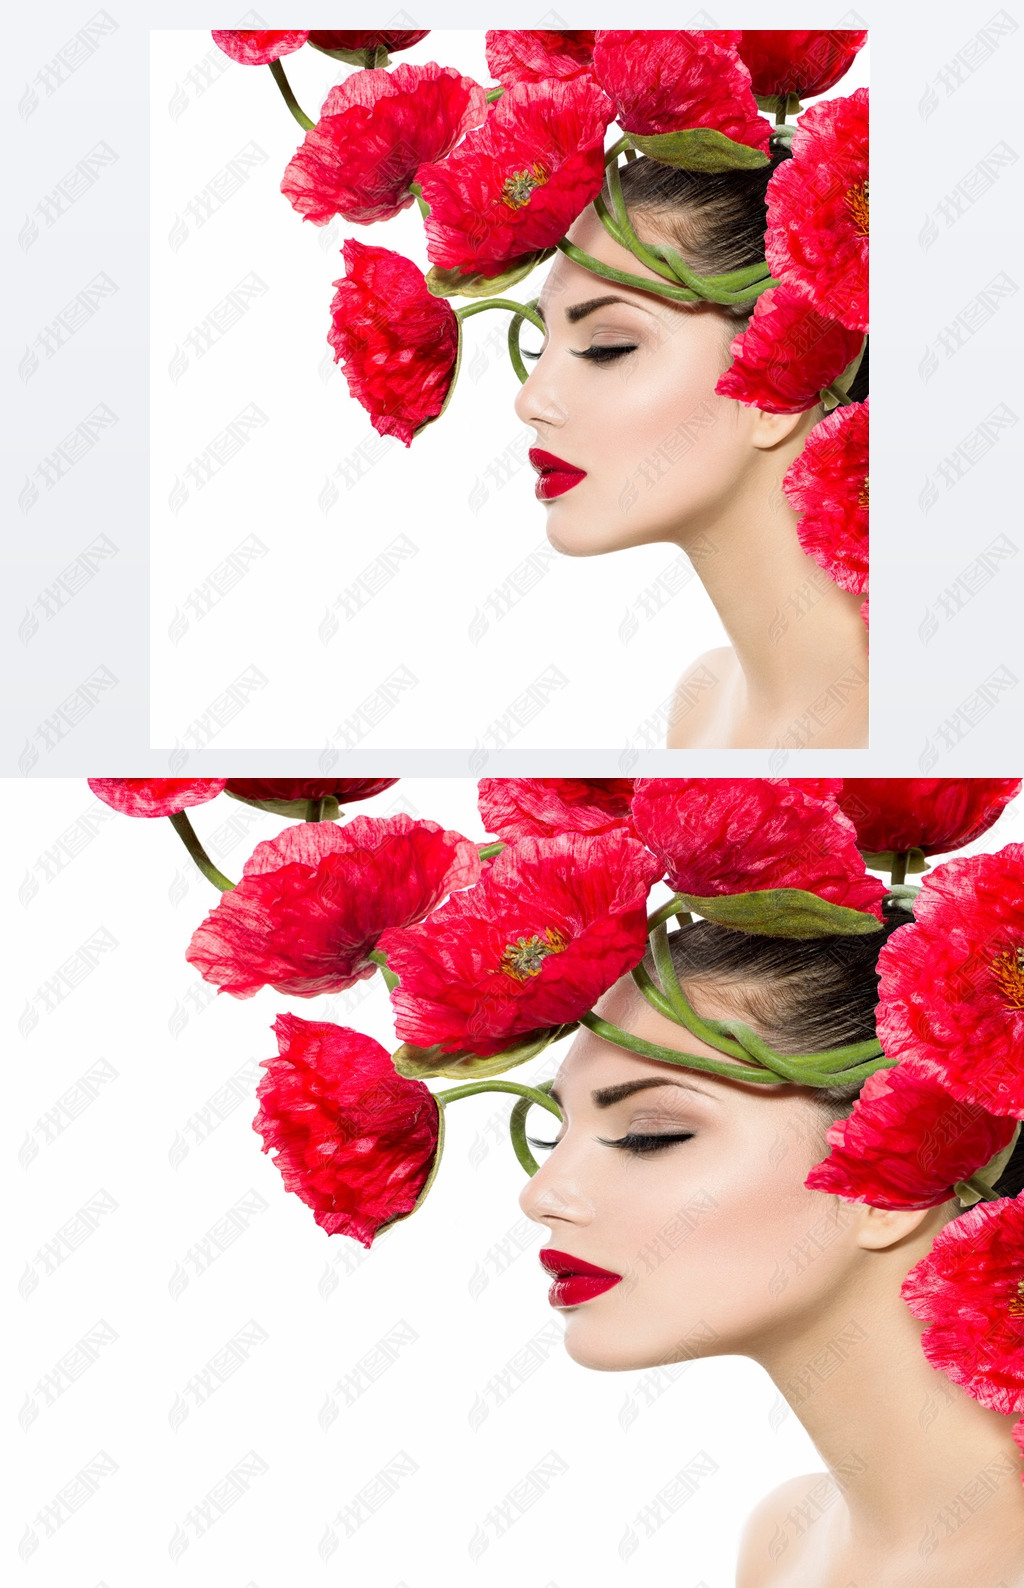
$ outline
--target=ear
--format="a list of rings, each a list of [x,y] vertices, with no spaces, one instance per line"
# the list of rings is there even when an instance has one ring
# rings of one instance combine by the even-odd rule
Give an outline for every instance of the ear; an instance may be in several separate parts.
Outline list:
[[[751,441],[754,446],[766,451],[778,448],[791,441],[798,441],[801,448],[808,433],[823,416],[820,404],[811,409],[797,414],[780,414],[761,409],[754,410],[754,421],[751,433]]]
[[[860,1204],[859,1224],[854,1233],[856,1242],[862,1249],[883,1250],[893,1246],[916,1232],[924,1220],[936,1211],[932,1208],[913,1210],[892,1210]]]

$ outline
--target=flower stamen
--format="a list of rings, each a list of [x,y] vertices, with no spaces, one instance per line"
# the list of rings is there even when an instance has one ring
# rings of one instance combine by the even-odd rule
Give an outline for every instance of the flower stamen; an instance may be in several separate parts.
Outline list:
[[[867,237],[869,233],[868,183],[866,179],[846,192],[845,197],[845,202],[852,216],[855,232],[861,236]]]
[[[550,955],[562,952],[568,945],[568,939],[558,928],[546,928],[542,934],[536,934],[528,938],[520,936],[515,943],[508,944],[503,951],[500,970],[512,979],[522,982],[540,973],[544,959]]]
[[[547,181],[550,174],[539,160],[527,168],[513,173],[505,180],[501,192],[501,202],[513,209],[519,209],[528,205],[533,190]]]
[[[1017,1317],[1024,1317],[1024,1278],[1018,1282],[1016,1296],[1011,1296],[1008,1305],[1008,1310],[1011,1315]]]
[[[1006,950],[997,956],[992,964],[992,973],[1009,1009],[1024,1010],[1024,947],[1017,946]]]

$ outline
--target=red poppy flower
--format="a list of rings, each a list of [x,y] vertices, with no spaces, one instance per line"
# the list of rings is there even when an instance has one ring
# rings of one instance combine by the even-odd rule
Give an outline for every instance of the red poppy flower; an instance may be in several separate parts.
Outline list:
[[[1014,1439],[1024,1456],[1024,1419],[1022,1419],[1012,1426],[1011,1432]]]
[[[945,853],[969,844],[990,829],[1021,788],[1021,779],[962,778],[958,779],[844,779],[838,802],[857,830],[859,848],[872,853],[918,849],[925,854]]]
[[[346,1234],[368,1247],[383,1228],[413,1211],[427,1186],[439,1152],[439,1107],[427,1085],[398,1075],[387,1052],[378,1042],[354,1030],[283,1014],[275,1022],[279,1055],[261,1062],[266,1072],[257,1089],[260,1107],[252,1126],[263,1136],[263,1152],[273,1152],[286,1189],[298,1195],[313,1211],[316,1222],[329,1234]]]
[[[437,1044],[446,1052],[469,1051],[482,1056],[500,1053],[512,1036],[578,1020],[615,981],[640,961],[646,945],[645,898],[661,867],[641,845],[621,831],[592,834],[564,833],[552,838],[525,838],[497,856],[474,889],[455,895],[418,926],[385,934],[380,943],[401,983],[391,992],[400,1039],[424,1048]]]
[[[792,142],[792,158],[777,167],[767,186],[766,258],[774,276],[781,277],[788,288],[803,293],[821,313],[855,331],[866,332],[868,325],[868,90],[860,87],[852,96],[819,102],[801,115]]]
[[[646,135],[706,127],[767,154],[771,125],[759,115],[750,83],[750,73],[737,54],[738,30],[712,31],[596,30],[594,48],[594,71],[598,81],[615,104],[615,118],[624,131]]]
[[[880,879],[869,875],[856,845],[855,831],[832,797],[820,798],[788,779],[637,779],[631,811],[638,834],[666,865],[671,888],[698,898],[783,888],[799,889],[846,908],[869,912],[881,918],[880,902],[886,892]]]
[[[402,814],[387,818],[358,817],[341,827],[331,823],[301,823],[256,846],[235,889],[227,892],[193,936],[185,956],[207,980],[239,998],[249,997],[266,984],[287,995],[308,997],[340,991],[373,974],[376,967],[368,958],[384,929],[417,922],[451,890],[469,886],[481,873],[477,846],[457,833]]]
[[[715,392],[774,413],[800,413],[818,404],[822,390],[844,372],[862,348],[862,336],[818,312],[808,300],[790,288],[788,282],[760,294],[747,329],[729,345],[733,362],[716,384]]]
[[[862,595],[868,584],[868,402],[859,403],[840,406],[811,429],[803,450],[784,473],[783,490],[790,504],[800,516],[797,527],[800,544],[843,590]]]
[[[604,173],[604,133],[613,112],[610,101],[590,80],[578,79],[515,83],[493,104],[484,125],[469,132],[461,144],[442,163],[422,165],[417,177],[431,212],[425,219],[429,258],[436,266],[493,277],[531,253],[553,247],[602,188]]]
[[[212,38],[219,48],[237,62],[244,64],[268,64],[301,48],[310,36],[309,31],[212,30]]]
[[[486,30],[486,56],[489,69],[494,79],[509,88],[519,82],[536,82],[552,78],[567,79],[578,76],[592,76],[594,30],[551,31],[547,30]]]
[[[178,812],[187,807],[209,802],[225,789],[226,779],[87,779],[89,786],[96,796],[122,814],[145,817],[160,817]]]
[[[885,1052],[947,1088],[955,1096],[1001,1115],[1024,1116],[1024,845],[1012,844],[996,853],[951,859],[927,875],[914,903],[915,921],[898,929],[881,951],[877,1029]]]
[[[323,50],[337,50],[351,53],[363,51],[371,53],[381,49],[391,53],[409,48],[427,36],[429,30],[383,31],[334,31],[312,30],[309,35],[311,41]]]
[[[400,65],[393,70],[358,70],[329,91],[318,119],[287,167],[280,188],[296,210],[319,226],[339,214],[347,221],[365,224],[391,219],[414,202],[410,186],[421,163],[445,157],[469,128],[479,125],[487,115],[487,101],[483,88],[457,71],[432,62],[423,66]]]
[[[792,94],[802,98],[819,95],[831,88],[844,76],[867,38],[867,30],[743,30],[738,48],[740,56],[750,71],[753,93],[762,96],[778,96]]]
[[[915,1316],[928,1322],[920,1343],[928,1360],[982,1404],[1005,1415],[1024,1410],[1024,1196],[979,1203],[945,1225],[939,1232],[929,1253],[909,1270],[900,1292]]]
[[[395,784],[398,778],[365,779],[278,780],[231,778],[227,782],[228,791],[250,800],[284,801],[315,800],[332,797],[342,804],[363,800]]]
[[[953,1197],[955,1185],[986,1165],[1012,1139],[1017,1121],[992,1115],[982,1108],[955,1099],[941,1086],[898,1065],[869,1075],[848,1118],[833,1123],[826,1132],[832,1154],[812,1169],[805,1182],[808,1187],[887,1209],[926,1208],[940,1204]]]
[[[508,778],[479,779],[479,810],[485,829],[510,842],[526,837],[547,837],[562,832],[596,833],[621,828],[631,832],[630,808],[634,780],[625,778],[588,780],[547,778],[516,779]]]
[[[347,239],[342,248],[348,275],[333,283],[337,290],[331,304],[332,326],[328,336],[336,361],[342,364],[351,395],[368,411],[373,427],[382,435],[395,435],[408,447],[421,427],[441,413],[455,374],[459,344],[459,321],[447,300],[430,294],[423,274],[412,261],[393,251]]]

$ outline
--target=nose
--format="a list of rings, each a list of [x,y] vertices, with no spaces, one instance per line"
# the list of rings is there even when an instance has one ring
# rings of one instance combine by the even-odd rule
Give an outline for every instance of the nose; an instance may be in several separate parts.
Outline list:
[[[560,1221],[582,1226],[588,1224],[595,1215],[594,1205],[584,1191],[578,1175],[564,1158],[560,1165],[554,1152],[531,1178],[519,1196],[519,1204],[523,1212],[533,1221],[549,1224]]]
[[[526,426],[548,426],[558,428],[565,424],[568,416],[565,406],[554,390],[551,361],[542,354],[525,382],[521,386],[514,403],[515,413]]]

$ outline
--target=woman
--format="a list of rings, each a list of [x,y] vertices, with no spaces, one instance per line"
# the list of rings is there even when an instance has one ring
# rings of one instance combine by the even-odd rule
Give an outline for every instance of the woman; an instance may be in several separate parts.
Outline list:
[[[537,436],[531,453],[551,543],[565,555],[588,556],[662,541],[688,554],[732,643],[694,659],[678,682],[669,716],[667,747],[859,747],[867,744],[868,679],[866,630],[861,618],[862,597],[834,582],[800,543],[797,513],[782,490],[784,477],[826,411],[819,402],[798,413],[772,412],[717,393],[716,384],[732,363],[731,342],[744,331],[753,309],[671,301],[653,292],[604,280],[561,253],[550,269],[537,307],[548,331],[541,350],[522,348],[537,364],[516,398],[516,412]],[[642,241],[676,246],[694,269],[708,276],[749,265],[764,251],[766,182],[789,151],[776,148],[771,166],[755,172],[691,173],[642,158],[622,169],[622,190]],[[623,272],[660,279],[608,234],[591,205],[571,227],[568,238],[588,255]],[[866,367],[850,396],[866,397]]]
[[[805,1426],[828,1470],[785,1482],[762,1502],[745,1524],[735,1588],[954,1587],[1024,1583],[1024,1503],[1010,1418],[981,1405],[934,1370],[920,1348],[921,1326],[900,1296],[901,1282],[960,1208],[956,1200],[925,1210],[887,1210],[806,1188],[803,1180],[827,1150],[825,1127],[851,1110],[851,1097],[810,1087],[752,1084],[629,1055],[588,1030],[578,1035],[550,1090],[566,1117],[553,1151],[520,1195],[522,1209],[551,1232],[546,1267],[566,1269],[570,1257],[624,1276],[588,1298],[553,1296],[566,1320],[565,1346],[575,1362],[604,1371],[638,1369],[699,1356],[744,1354],[764,1367]],[[683,989],[702,1016],[747,1022],[782,1053],[840,1046],[874,1032],[877,941],[859,938],[786,943],[699,922],[681,928],[672,952]],[[652,1042],[680,1049],[680,1032],[623,979],[598,1006],[604,1018]],[[994,1189],[1015,1197],[1024,1185],[1024,1141],[1020,1140]],[[682,1204],[703,1210],[666,1241]],[[686,1050],[714,1059],[717,1051],[688,1034]]]

